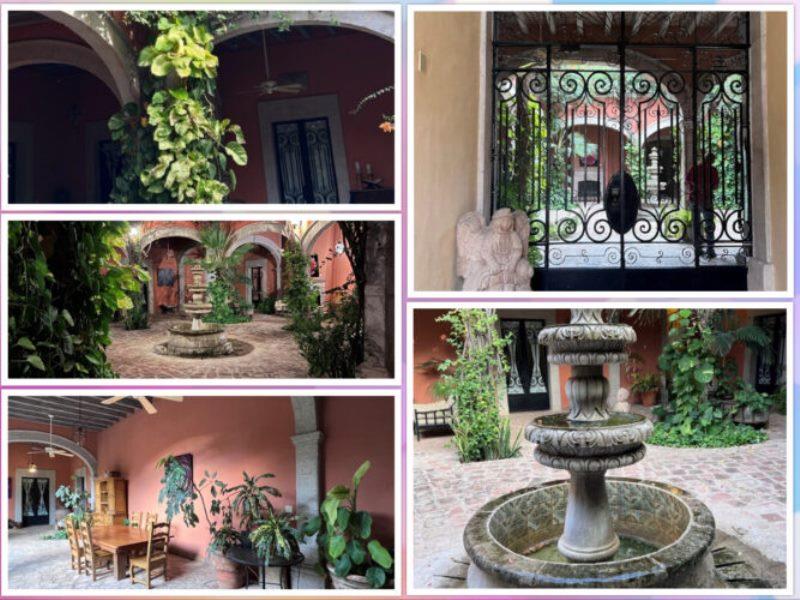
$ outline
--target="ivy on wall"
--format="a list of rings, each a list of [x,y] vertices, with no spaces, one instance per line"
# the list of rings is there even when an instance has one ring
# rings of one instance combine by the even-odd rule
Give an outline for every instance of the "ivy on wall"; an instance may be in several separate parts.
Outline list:
[[[127,224],[122,222],[80,221],[64,222],[42,221],[14,221],[9,223],[9,373],[11,377],[73,377],[106,378],[115,376],[105,354],[105,349],[111,342],[109,335],[110,323],[117,313],[134,308],[130,295],[138,293],[149,275],[140,266],[120,264]]]

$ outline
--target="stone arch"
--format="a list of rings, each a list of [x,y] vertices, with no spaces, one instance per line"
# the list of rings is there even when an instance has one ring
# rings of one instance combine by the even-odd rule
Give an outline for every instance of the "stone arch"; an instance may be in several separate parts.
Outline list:
[[[25,443],[51,445],[72,453],[80,459],[88,468],[89,479],[87,483],[92,505],[94,501],[94,481],[98,474],[98,461],[88,450],[69,439],[55,434],[51,436],[48,432],[33,430],[13,429],[8,432],[8,443]],[[15,481],[15,516],[15,520],[21,520],[21,488],[19,481]],[[50,513],[52,518],[54,514],[53,498],[51,498],[51,508]],[[17,477],[16,473],[9,473],[9,477]],[[51,489],[51,497],[55,490]]]
[[[115,96],[121,104],[126,101],[106,65],[95,52],[84,46],[74,43],[57,40],[23,40],[9,45],[9,70],[26,66],[42,64],[61,64],[76,67],[91,74],[102,81]]]
[[[281,283],[282,275],[282,250],[273,240],[261,235],[252,234],[248,236],[236,236],[235,240],[228,249],[226,253],[229,256],[239,248],[244,245],[249,244],[260,246],[269,252],[275,260],[276,266],[276,289],[281,291],[282,287]]]
[[[182,238],[191,240],[197,244],[201,244],[201,238],[198,230],[190,227],[182,226],[169,226],[165,227],[157,227],[148,231],[141,236],[139,243],[141,250],[144,251],[155,242],[161,239],[172,238]],[[148,258],[148,268],[150,277],[147,283],[148,293],[148,311],[151,315],[156,313],[155,298],[155,284],[157,275],[154,271],[153,267]],[[184,252],[176,256],[176,262],[180,267]],[[179,289],[179,294],[182,299],[182,285]]]
[[[105,66],[114,85],[112,89],[123,104],[135,101],[139,95],[139,85],[136,56],[120,27],[107,12],[98,10],[85,11],[73,10],[62,10],[60,11],[42,11],[44,16],[66,27],[85,41]]]
[[[302,236],[300,241],[302,249],[305,254],[310,254],[315,244],[322,234],[331,226],[337,222],[333,221],[315,221],[306,231]]]
[[[284,25],[287,19],[295,26],[311,25],[335,26],[359,31],[371,34],[390,42],[394,43],[395,27],[395,16],[393,11],[365,11],[295,11],[283,12],[265,11],[254,18],[252,15],[244,15],[235,21],[223,32],[216,37],[215,43],[219,43],[229,39],[255,31],[274,28]]]

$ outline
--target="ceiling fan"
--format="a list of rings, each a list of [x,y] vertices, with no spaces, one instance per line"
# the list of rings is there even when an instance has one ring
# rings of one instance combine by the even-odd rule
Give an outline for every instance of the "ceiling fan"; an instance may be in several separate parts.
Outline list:
[[[157,414],[157,409],[152,403],[149,397],[145,396],[133,396],[134,399],[137,400],[144,410],[149,414]],[[112,405],[132,396],[115,396],[102,401],[101,404],[106,405]],[[164,400],[175,402],[183,402],[183,397],[174,397],[158,396],[157,398]]]
[[[50,423],[49,428],[49,444],[41,448],[35,448],[27,453],[28,455],[41,454],[47,454],[49,458],[54,458],[56,455],[68,457],[73,457],[74,454],[64,450],[54,447],[52,442],[53,430],[53,415],[48,415]]]
[[[268,62],[266,36],[265,30],[261,30],[262,42],[262,46],[265,74],[266,79],[257,86],[263,95],[271,95],[275,93],[297,94],[307,88],[307,75],[303,73],[298,73],[288,74],[278,79],[270,79],[269,66]]]

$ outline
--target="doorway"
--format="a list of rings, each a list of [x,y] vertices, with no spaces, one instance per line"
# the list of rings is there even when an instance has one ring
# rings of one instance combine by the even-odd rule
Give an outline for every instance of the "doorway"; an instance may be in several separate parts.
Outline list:
[[[23,527],[35,525],[47,525],[50,521],[50,511],[49,507],[50,489],[50,480],[45,477],[22,477],[21,481],[22,489],[22,523]]]
[[[541,319],[502,319],[501,329],[504,336],[510,335],[512,341],[506,349],[510,367],[506,377],[509,412],[548,410],[550,406],[548,386],[546,350],[538,344],[538,335],[545,325],[545,321]]]
[[[262,300],[263,294],[263,267],[260,265],[256,266],[251,266],[250,270],[251,290],[251,296],[250,300],[251,304],[255,306],[257,304]]]

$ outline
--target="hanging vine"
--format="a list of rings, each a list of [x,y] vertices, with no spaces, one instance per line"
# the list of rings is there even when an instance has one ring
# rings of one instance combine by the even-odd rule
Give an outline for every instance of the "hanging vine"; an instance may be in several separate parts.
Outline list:
[[[127,104],[109,120],[108,126],[113,140],[119,144],[122,158],[121,171],[115,180],[111,198],[115,202],[140,202],[223,203],[237,186],[234,167],[248,164],[242,128],[228,119],[217,119],[215,103],[218,58],[213,52],[214,33],[223,30],[238,13],[166,11],[132,11],[125,14],[126,21],[146,26],[156,36],[139,54],[138,64],[142,69],[142,102]]]

